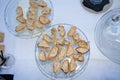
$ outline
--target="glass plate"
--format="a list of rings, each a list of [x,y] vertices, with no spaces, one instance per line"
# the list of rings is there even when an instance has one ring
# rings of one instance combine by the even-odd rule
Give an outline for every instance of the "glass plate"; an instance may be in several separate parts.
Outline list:
[[[45,28],[41,30],[42,29],[37,29],[37,28],[33,31],[35,32],[31,32],[27,30],[23,32],[18,33],[18,32],[15,31],[15,28],[19,23],[16,19],[17,14],[16,11],[17,6],[21,6],[23,10],[24,16],[26,19],[26,15],[28,11],[29,4],[29,0],[10,0],[6,7],[4,15],[5,21],[6,24],[9,31],[14,35],[21,38],[31,38],[39,36],[44,30],[48,29],[50,24],[49,25],[45,25]],[[52,21],[54,12],[53,9],[53,6],[50,0],[44,0],[47,4],[50,9],[51,7],[52,11],[51,14],[47,15],[48,18]],[[39,16],[42,14],[40,13],[42,9],[43,8],[39,8],[38,12]]]
[[[98,22],[95,29],[95,41],[98,48],[104,55],[112,61],[117,63],[120,64],[120,9],[114,9],[116,10],[112,10],[108,12],[103,16],[102,17]]]
[[[39,53],[41,49],[37,47],[37,43],[41,40],[43,40],[41,38],[42,34],[38,39],[36,43],[35,50],[35,60],[36,58],[37,65],[40,71],[46,76],[52,79],[58,80],[61,79],[59,80],[69,79],[67,80],[71,79],[72,80],[76,76],[82,73],[84,70],[89,60],[90,52],[91,51],[87,52],[84,56],[85,60],[84,62],[77,62],[77,66],[76,70],[72,73],[70,74],[66,74],[62,71],[56,75],[53,71],[53,66],[52,68],[53,64],[52,65],[53,61],[53,60],[48,61],[44,62],[41,62],[38,57]],[[42,33],[44,34],[48,34],[50,37],[51,33],[51,30],[53,27],[57,29],[58,25],[63,25],[65,27],[66,33],[68,32],[71,27],[72,26],[74,25],[66,24],[55,24],[57,25],[52,25],[51,28],[50,28],[46,31]],[[77,28],[76,32],[79,33],[82,39],[88,42],[88,40],[85,34],[77,27]],[[65,36],[65,39],[69,40],[67,36]],[[75,45],[74,46],[75,48]]]

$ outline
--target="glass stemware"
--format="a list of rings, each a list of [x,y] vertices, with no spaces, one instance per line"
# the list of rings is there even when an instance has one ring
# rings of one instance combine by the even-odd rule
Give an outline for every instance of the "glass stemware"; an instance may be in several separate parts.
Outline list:
[[[116,9],[111,11],[110,11],[103,16],[99,21],[96,27],[95,32],[95,41],[97,45],[97,46],[104,55],[114,62],[118,63],[119,65],[120,63],[120,9]]]
[[[15,63],[15,59],[13,55],[12,54],[4,53],[1,51],[0,58],[0,72],[1,74],[4,70],[12,68],[12,67]]]

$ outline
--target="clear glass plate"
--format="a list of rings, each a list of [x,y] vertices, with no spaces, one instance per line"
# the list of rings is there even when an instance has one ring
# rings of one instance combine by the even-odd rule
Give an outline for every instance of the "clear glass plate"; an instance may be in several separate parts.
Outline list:
[[[53,60],[48,61],[44,62],[41,62],[38,57],[39,53],[41,49],[37,47],[37,43],[41,40],[43,39],[41,39],[42,35],[38,38],[38,39],[36,43],[35,50],[35,57],[37,64],[37,65],[39,69],[43,74],[51,79],[60,80],[65,80],[63,79],[67,80],[71,79],[72,80],[78,75],[82,74],[82,71],[83,73],[85,69],[89,60],[90,52],[90,51],[85,54],[84,55],[85,61],[83,62],[77,62],[77,66],[76,70],[72,73],[70,74],[66,74],[62,71],[56,75],[53,71]],[[51,28],[50,28],[44,32],[42,33],[44,34],[48,34],[50,37],[51,33],[51,30],[53,27],[57,29],[58,25],[63,25],[65,27],[66,33],[68,32],[71,27],[72,26],[74,25],[66,24],[55,24],[57,25],[52,25]],[[79,33],[82,39],[88,42],[88,40],[85,34],[77,27],[77,33]],[[66,36],[65,35],[65,39],[69,40],[70,39]],[[74,49],[76,47],[74,44]]]
[[[37,28],[33,31],[35,32],[31,32],[27,30],[23,32],[19,33],[15,31],[15,28],[18,24],[19,26],[19,23],[16,19],[17,14],[16,11],[17,6],[21,6],[23,10],[24,16],[26,19],[26,15],[28,11],[29,4],[29,0],[10,0],[6,7],[4,15],[5,21],[6,24],[9,31],[14,35],[21,38],[31,38],[39,36],[41,33],[50,27],[50,23],[49,25],[45,25],[45,28],[41,30],[42,29],[37,29]],[[53,6],[50,0],[44,0],[47,4],[49,8],[53,9],[52,10],[51,15],[50,13],[47,17],[52,21],[54,13],[53,8]],[[39,12],[43,9],[41,8],[40,10],[39,8]],[[41,13],[38,14],[41,15]]]
[[[118,63],[119,65],[120,63],[120,9],[114,9],[116,10],[112,10],[106,13],[98,22],[95,29],[95,41],[98,48],[104,55],[114,62]]]

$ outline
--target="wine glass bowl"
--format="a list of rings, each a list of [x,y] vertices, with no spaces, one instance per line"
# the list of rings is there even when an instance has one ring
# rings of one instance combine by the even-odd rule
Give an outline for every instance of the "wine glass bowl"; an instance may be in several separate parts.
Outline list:
[[[104,55],[114,62],[118,63],[119,65],[120,63],[120,52],[119,54],[120,50],[120,9],[114,9],[116,10],[112,10],[105,14],[98,22],[95,29],[95,41],[98,48]]]
[[[11,68],[15,63],[15,59],[13,55],[8,53],[3,53],[2,56],[2,58],[0,58],[0,68],[4,69]]]

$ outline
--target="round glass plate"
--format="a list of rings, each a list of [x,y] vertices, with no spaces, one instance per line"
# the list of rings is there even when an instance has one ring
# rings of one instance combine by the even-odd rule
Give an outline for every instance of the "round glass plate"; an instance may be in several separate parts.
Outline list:
[[[120,63],[120,9],[114,9],[116,10],[112,10],[105,14],[98,22],[95,29],[95,41],[98,48],[104,55],[114,62],[118,63],[119,65]]]
[[[31,38],[39,36],[43,31],[49,28],[50,24],[49,25],[45,25],[44,29],[41,29],[35,28],[34,31],[30,32],[32,31],[26,30],[23,32],[18,33],[18,32],[15,31],[16,26],[20,24],[16,19],[17,15],[16,10],[17,6],[21,6],[22,7],[24,16],[23,16],[26,20],[26,16],[28,12],[29,2],[29,0],[10,0],[6,7],[4,15],[5,21],[5,22],[9,31],[14,35],[21,38]],[[50,0],[43,0],[47,3],[47,7],[51,8],[51,14],[47,15],[47,16],[50,20],[51,21],[52,21],[54,12],[53,10],[53,6]],[[41,12],[43,8],[39,8],[38,11],[38,16],[42,15]],[[36,0],[39,1],[41,0]]]
[[[66,34],[73,25],[67,24],[55,24],[57,25],[52,25],[51,28],[50,28],[44,32],[43,33],[38,39],[36,43],[35,50],[35,57],[37,64],[37,65],[39,69],[43,74],[51,79],[59,80],[63,80],[66,79],[64,80],[68,79],[67,80],[71,79],[72,80],[78,75],[82,74],[82,71],[83,73],[85,69],[89,60],[90,53],[90,49],[85,55],[84,53],[84,60],[85,58],[84,62],[77,62],[77,67],[75,71],[69,74],[66,74],[62,71],[59,72],[61,73],[55,74],[53,71],[53,61],[54,59],[49,61],[43,62],[40,61],[38,57],[39,53],[41,49],[39,47],[38,49],[37,43],[42,40],[42,35],[45,34],[49,35],[50,37],[51,33],[51,30],[53,27],[56,28],[57,31],[58,25],[64,26],[64,27],[66,31]],[[76,32],[80,34],[81,39],[86,40],[84,41],[88,42],[88,40],[85,34],[77,27],[77,28]],[[70,40],[69,39],[66,35],[65,38],[66,40]],[[77,46],[73,45],[74,48],[77,48],[75,47]],[[48,53],[47,51],[46,53]]]

